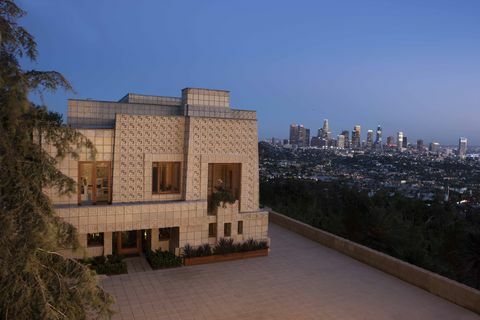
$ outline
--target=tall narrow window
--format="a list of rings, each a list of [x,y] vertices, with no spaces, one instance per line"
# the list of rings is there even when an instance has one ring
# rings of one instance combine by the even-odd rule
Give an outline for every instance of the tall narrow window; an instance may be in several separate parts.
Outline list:
[[[153,162],[152,167],[152,193],[156,194],[175,193],[180,193],[180,162]]]
[[[211,237],[216,237],[217,235],[217,224],[215,223],[210,223],[209,226],[208,236]]]
[[[231,235],[231,223],[224,223],[224,237],[230,237]]]
[[[243,221],[238,221],[237,230],[237,234],[239,235],[243,234]]]

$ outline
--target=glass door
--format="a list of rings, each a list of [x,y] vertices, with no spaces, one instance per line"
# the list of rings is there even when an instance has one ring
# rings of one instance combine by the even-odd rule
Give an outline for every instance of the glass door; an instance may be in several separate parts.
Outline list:
[[[109,183],[110,177],[109,171],[110,167],[109,163],[103,162],[96,163],[96,182],[95,186],[96,190],[96,203],[105,202],[109,203],[110,195],[109,189],[110,181]]]
[[[86,204],[91,204],[94,202],[93,197],[93,169],[94,165],[90,162],[80,162],[79,165],[79,203]]]
[[[105,161],[99,162],[83,161],[79,162],[78,203],[83,204],[109,203],[111,196],[111,169],[110,162]]]

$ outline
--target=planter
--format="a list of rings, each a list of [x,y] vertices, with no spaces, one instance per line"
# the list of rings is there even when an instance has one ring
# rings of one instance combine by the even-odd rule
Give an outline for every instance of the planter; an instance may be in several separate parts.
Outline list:
[[[211,263],[228,261],[235,260],[251,258],[259,257],[264,256],[268,256],[269,248],[244,252],[231,253],[223,255],[213,255],[200,257],[188,258],[184,258],[184,265],[187,266],[197,265]]]

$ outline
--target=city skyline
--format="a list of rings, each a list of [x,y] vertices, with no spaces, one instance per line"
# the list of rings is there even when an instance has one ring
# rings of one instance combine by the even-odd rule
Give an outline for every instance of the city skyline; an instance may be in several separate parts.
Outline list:
[[[255,106],[258,112],[259,137],[284,136],[284,128],[296,119],[304,119],[303,124],[310,128],[319,128],[324,117],[331,120],[335,132],[359,123],[365,128],[374,129],[379,122],[389,131],[385,136],[401,131],[413,138],[420,137],[427,141],[437,140],[442,144],[455,145],[459,136],[468,136],[471,145],[480,145],[479,108],[480,94],[475,84],[480,82],[479,45],[480,22],[476,14],[480,8],[480,3],[473,1],[454,3],[444,1],[396,2],[365,1],[280,3],[271,1],[230,3],[216,1],[199,4],[195,2],[141,2],[133,7],[128,1],[118,1],[115,6],[104,3],[86,3],[58,1],[23,1],[19,3],[29,12],[22,22],[40,44],[38,62],[34,64],[24,61],[27,68],[58,69],[72,82],[76,93],[44,94],[44,100],[50,108],[65,115],[67,98],[86,98],[113,99],[123,92],[175,95],[179,87],[228,88],[233,92],[232,101],[233,106]]]
[[[416,145],[419,140],[423,142],[426,141],[429,143],[439,143],[439,145],[451,147],[458,146],[460,140],[464,139],[469,141],[468,147],[476,147],[479,145],[471,145],[469,137],[458,136],[455,143],[447,144],[442,143],[439,139],[433,139],[431,140],[425,139],[421,136],[415,137],[408,136],[405,132],[400,130],[395,132],[385,131],[383,126],[379,124],[374,128],[365,128],[358,124],[351,126],[350,130],[346,128],[336,130],[330,130],[329,119],[323,119],[323,126],[316,128],[309,128],[302,123],[298,122],[290,124],[290,135],[276,136],[261,138],[267,141],[273,138],[282,140],[287,139],[291,140],[291,132],[292,126],[302,127],[309,132],[318,132],[317,135],[309,135],[310,139],[318,137],[327,138],[327,133],[329,134],[328,139],[331,139],[343,135],[348,132],[347,140],[351,140],[352,136],[351,135],[355,130],[358,127],[360,134],[360,143],[365,142],[368,146],[369,142],[369,134],[372,133],[372,139],[370,147],[374,147],[375,144],[388,145],[388,142],[382,141],[383,137],[393,138],[396,145],[400,134],[402,137],[402,143],[405,143],[405,147],[407,143],[404,139],[408,138],[408,145]]]

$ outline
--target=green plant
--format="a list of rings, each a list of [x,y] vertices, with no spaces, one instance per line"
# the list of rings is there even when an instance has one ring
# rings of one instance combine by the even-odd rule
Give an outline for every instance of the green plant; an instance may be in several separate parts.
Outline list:
[[[212,193],[211,200],[211,208],[216,208],[220,206],[222,204],[223,208],[225,208],[227,203],[233,204],[236,200],[235,196],[229,191],[222,186],[218,186],[220,187],[215,187],[216,191]]]
[[[85,259],[77,260],[81,263],[88,266],[92,270],[93,270],[98,274],[114,275],[127,273],[127,265],[123,260],[123,256],[115,255],[110,255],[106,256],[99,256]]]
[[[153,269],[160,269],[167,268],[178,267],[182,265],[182,258],[177,256],[169,251],[162,251],[159,249],[155,251],[147,251],[146,256],[147,260]]]
[[[235,252],[235,249],[234,240],[230,238],[221,238],[214,247],[213,249],[213,253],[216,254],[226,254]]]
[[[186,244],[183,249],[183,257],[188,258],[199,257],[204,256],[208,256],[212,255],[212,250],[211,246],[207,243],[196,247],[196,248],[191,246],[190,244]]]

